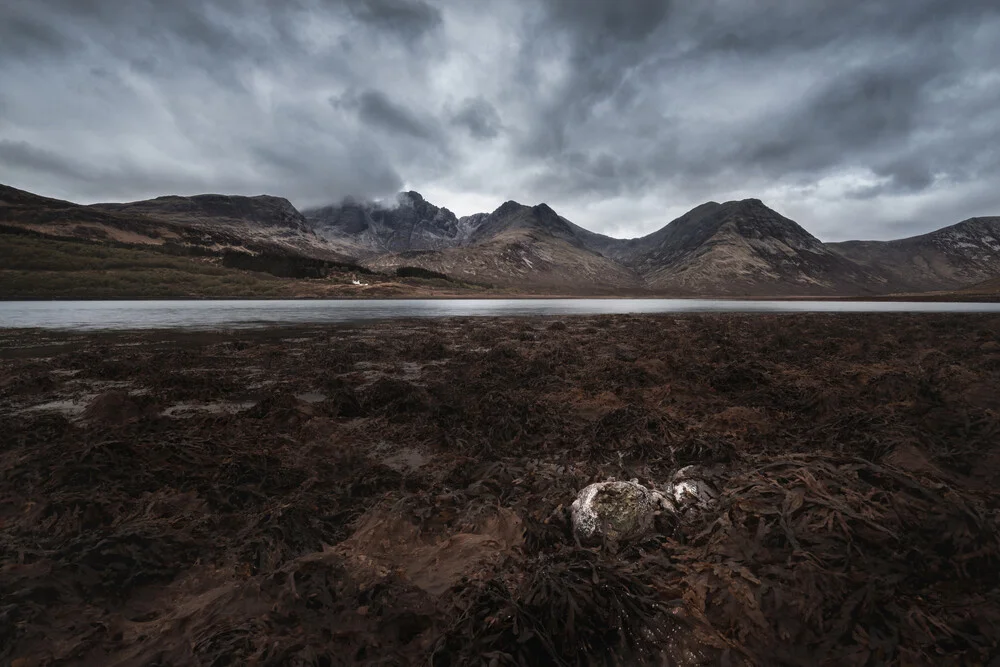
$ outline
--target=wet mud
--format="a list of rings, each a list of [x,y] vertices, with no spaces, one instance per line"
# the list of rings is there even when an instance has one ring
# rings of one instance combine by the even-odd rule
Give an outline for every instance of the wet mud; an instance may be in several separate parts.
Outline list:
[[[72,334],[0,330],[0,665],[485,665],[990,665],[1000,658],[1000,317],[983,315],[691,315],[449,320],[227,332]],[[580,488],[614,477],[660,488],[688,464],[712,469],[718,496],[710,506],[658,519],[646,533],[619,545],[579,544],[569,524],[569,508]]]

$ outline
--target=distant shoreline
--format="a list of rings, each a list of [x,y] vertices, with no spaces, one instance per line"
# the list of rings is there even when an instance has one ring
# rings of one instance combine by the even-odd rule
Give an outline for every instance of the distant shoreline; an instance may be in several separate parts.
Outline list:
[[[157,302],[162,301],[378,301],[394,301],[505,300],[667,300],[690,301],[815,301],[876,302],[942,302],[965,303],[1000,303],[1000,294],[927,293],[917,294],[859,296],[732,296],[620,295],[547,294],[543,295],[508,294],[427,295],[346,296],[300,296],[296,297],[254,296],[158,296],[154,297],[124,296],[27,298],[0,296],[0,302],[84,302],[117,301]]]

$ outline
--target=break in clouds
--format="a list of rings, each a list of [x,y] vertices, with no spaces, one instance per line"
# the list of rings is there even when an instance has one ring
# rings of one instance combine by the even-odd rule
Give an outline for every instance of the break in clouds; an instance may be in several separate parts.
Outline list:
[[[508,198],[531,204],[543,201],[580,225],[619,237],[646,234],[703,201],[758,197],[825,240],[902,237],[978,215],[1000,215],[1000,9],[995,0],[890,0],[879,2],[832,0],[706,0],[698,2],[571,0],[175,0],[6,0],[0,7],[0,182],[43,194],[83,202],[138,199],[168,193],[276,194],[304,208],[354,197],[385,197],[407,187],[462,215],[492,209]]]

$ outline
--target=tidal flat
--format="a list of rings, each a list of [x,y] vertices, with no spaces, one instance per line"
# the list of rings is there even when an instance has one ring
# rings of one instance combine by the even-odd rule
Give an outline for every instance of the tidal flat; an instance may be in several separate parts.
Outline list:
[[[986,665],[1000,652],[1000,314],[694,314],[445,319],[224,331],[67,332],[0,330],[0,663],[20,665],[371,665],[794,664]],[[691,464],[710,470],[717,497],[709,506],[660,518],[645,535],[623,544],[582,545],[571,529],[567,509],[584,486],[613,478],[661,488],[676,470]]]

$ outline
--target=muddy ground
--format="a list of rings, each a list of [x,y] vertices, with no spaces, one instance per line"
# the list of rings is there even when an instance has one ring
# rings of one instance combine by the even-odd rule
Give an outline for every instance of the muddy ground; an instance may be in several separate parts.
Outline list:
[[[554,319],[468,319],[211,333],[66,334],[0,331],[0,665],[548,665],[615,664],[844,665],[996,665],[1000,635],[1000,315],[795,315],[612,316]],[[720,499],[707,510],[660,518],[653,533],[634,543],[589,547],[575,542],[564,510],[586,484],[612,477],[662,486],[676,468],[694,463],[712,467]]]

